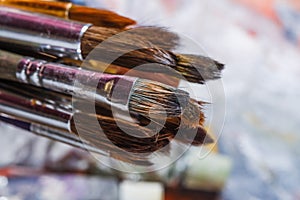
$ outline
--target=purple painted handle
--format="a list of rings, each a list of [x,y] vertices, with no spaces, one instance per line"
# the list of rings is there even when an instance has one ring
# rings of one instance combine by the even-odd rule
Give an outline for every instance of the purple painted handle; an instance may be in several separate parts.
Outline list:
[[[12,106],[13,107],[18,108],[21,110],[26,110],[31,112],[32,113],[36,113],[40,115],[42,118],[42,116],[47,117],[54,119],[58,119],[58,120],[66,123],[70,120],[71,116],[69,113],[58,110],[55,109],[44,103],[36,101],[35,99],[28,99],[24,97],[18,95],[13,92],[7,91],[4,89],[0,87],[0,103],[4,105]]]
[[[69,57],[75,59],[83,59],[81,53],[80,41],[83,34],[88,28],[91,25],[78,22],[65,20],[60,18],[44,15],[26,12],[1,6],[0,9],[0,41],[6,43],[14,44],[28,49],[30,46],[33,51],[46,53],[60,57]]]
[[[114,103],[118,103],[123,105],[127,105],[132,91],[132,88],[137,78],[130,77],[119,75],[114,75],[106,74],[84,70],[54,63],[47,63],[44,61],[25,58],[20,61],[17,70],[17,76],[20,81],[34,85],[39,87],[43,87],[48,89],[66,93],[82,98],[91,98],[96,97],[96,101],[101,101],[101,99],[106,99]]]
[[[10,124],[25,130],[30,131],[31,123],[25,122],[26,121],[21,121],[19,120],[6,117],[0,115],[0,121]]]

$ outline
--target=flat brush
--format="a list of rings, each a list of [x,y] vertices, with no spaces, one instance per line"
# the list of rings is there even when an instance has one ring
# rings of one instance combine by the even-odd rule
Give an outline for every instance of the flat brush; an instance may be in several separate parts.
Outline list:
[[[150,114],[156,115],[179,116],[189,100],[189,93],[158,82],[149,81],[145,79],[136,78],[119,75],[111,75],[84,70],[54,63],[48,63],[44,61],[31,58],[23,57],[19,55],[0,50],[0,78],[8,80],[21,82],[75,96],[81,98],[94,100],[97,102],[103,102],[112,106],[123,110],[136,113],[147,116]]]
[[[93,24],[93,25],[105,27],[111,27],[116,28],[123,29],[131,25],[137,24],[134,20],[119,15],[114,12],[102,9],[97,9],[84,6],[76,5],[71,3],[59,2],[48,1],[32,0],[0,0],[0,5],[11,7],[28,11],[46,14],[72,20],[80,21]]]
[[[159,69],[155,67],[140,68],[139,70],[150,72],[169,73],[169,68],[172,68],[189,81],[203,84],[206,80],[219,79],[224,65],[206,57],[193,55],[185,55],[175,54],[169,51],[167,45],[169,40],[167,41],[158,37],[156,42],[143,36],[142,32],[154,31],[153,28],[137,28],[126,31],[125,36],[115,35],[120,32],[114,29],[94,26],[77,22],[66,21],[61,19],[43,15],[38,15],[4,7],[0,7],[0,25],[2,25],[0,32],[0,42],[12,47],[17,46],[26,50],[50,55],[60,57],[67,57],[72,59],[83,60],[92,52],[95,58],[107,63],[113,62],[113,64],[128,68],[133,68],[145,64],[154,63],[160,66]],[[105,40],[105,45],[98,45]],[[134,51],[128,52],[128,49],[135,49]]]

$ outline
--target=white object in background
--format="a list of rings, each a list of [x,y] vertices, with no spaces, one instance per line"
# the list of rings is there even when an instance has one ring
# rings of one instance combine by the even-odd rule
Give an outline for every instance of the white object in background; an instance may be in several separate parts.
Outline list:
[[[120,200],[135,200],[139,199],[148,200],[163,200],[164,198],[164,188],[162,184],[154,182],[137,182],[129,181],[125,181],[120,184],[120,193],[119,191],[120,196]]]

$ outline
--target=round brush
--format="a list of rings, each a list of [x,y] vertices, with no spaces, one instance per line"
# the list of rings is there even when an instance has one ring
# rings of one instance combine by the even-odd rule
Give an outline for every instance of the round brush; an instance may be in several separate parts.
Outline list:
[[[68,94],[80,98],[94,100],[99,103],[103,102],[119,109],[133,113],[137,113],[146,116],[150,114],[158,116],[162,115],[173,116],[179,116],[189,100],[189,94],[182,90],[157,82],[120,75],[111,75],[84,70],[54,63],[48,63],[44,61],[31,58],[23,57],[19,55],[0,50],[0,78],[8,80],[16,81]]]
[[[207,133],[204,127],[204,122],[205,118],[201,106],[203,103],[199,103],[191,99],[188,103],[187,107],[181,115],[177,117],[168,117],[164,120],[154,118],[142,117],[141,115],[133,114],[130,116],[130,120],[123,116],[123,112],[117,109],[118,115],[114,116],[108,105],[102,104],[96,105],[95,113],[100,116],[105,116],[111,118],[110,122],[116,127],[120,125],[117,121],[113,121],[114,118],[122,120],[134,128],[120,127],[125,128],[126,132],[135,135],[139,133],[143,136],[147,133],[151,133],[153,134],[159,132],[160,135],[164,135],[171,140],[174,139],[185,144],[200,145],[213,142],[209,135]],[[72,102],[72,98],[70,96],[28,85],[24,85],[14,82],[1,82],[1,87],[14,92],[21,95],[33,98],[37,101],[44,102],[51,105],[57,109],[61,109],[72,113],[74,109],[83,108],[80,112],[91,113],[85,109],[85,108],[89,107],[90,102],[79,100]],[[79,123],[90,126],[91,122],[87,121],[84,123]],[[156,125],[151,127],[146,126],[152,122]],[[179,129],[182,131],[182,134],[177,134]],[[101,120],[99,122],[101,126]]]
[[[70,137],[75,137],[84,142],[89,146],[100,150],[119,159],[135,161],[136,160],[140,162],[142,159],[138,154],[146,155],[161,149],[168,144],[172,135],[167,133],[158,133],[153,135],[151,130],[123,120],[122,119],[112,118],[108,115],[105,115],[104,107],[101,113],[94,115],[77,111],[68,111],[55,107],[51,104],[38,100],[29,95],[23,95],[21,89],[8,86],[4,83],[0,83],[0,112],[10,116],[16,117],[20,120],[26,121],[35,124],[39,124],[45,127],[49,127],[51,130],[56,129],[71,135]],[[124,128],[131,133],[138,132],[140,137],[134,137],[126,133],[116,125],[117,124]],[[144,157],[145,161],[148,158]]]
[[[160,69],[148,67],[147,68],[141,67],[140,70],[151,72],[169,73],[166,67],[172,68],[189,81],[199,83],[203,83],[207,80],[216,79],[220,78],[221,71],[224,67],[224,65],[207,57],[195,55],[187,55],[175,54],[168,50],[176,44],[177,37],[172,37],[169,33],[170,37],[159,37],[163,29],[155,27],[137,28],[131,29],[119,35],[120,30],[116,29],[91,25],[73,21],[69,21],[62,19],[49,16],[26,12],[5,7],[0,7],[0,24],[2,28],[0,31],[0,42],[9,44],[5,46],[17,46],[26,50],[32,51],[59,57],[66,57],[79,60],[85,59],[93,52],[94,57],[99,60],[117,65],[128,68],[133,68],[145,64],[154,63],[159,65]]]

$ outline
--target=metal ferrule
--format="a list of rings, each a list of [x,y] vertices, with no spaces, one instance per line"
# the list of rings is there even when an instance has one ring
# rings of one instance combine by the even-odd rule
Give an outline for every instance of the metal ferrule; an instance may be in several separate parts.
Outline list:
[[[101,73],[84,70],[54,63],[48,63],[44,61],[27,58],[23,58],[19,63],[17,69],[16,77],[22,82],[36,86],[46,88],[51,90],[65,93],[81,98],[95,99],[95,101],[101,102],[112,105],[122,110],[128,110],[128,106],[132,91],[136,81],[138,78],[116,75],[105,74]]]
[[[6,7],[0,7],[0,42],[7,43],[17,46],[27,51],[30,46],[30,50],[35,52],[44,53],[59,57],[66,57],[79,60],[83,60],[81,52],[81,38],[86,31],[91,25],[74,21],[70,21],[59,18],[33,13],[26,12]]]

